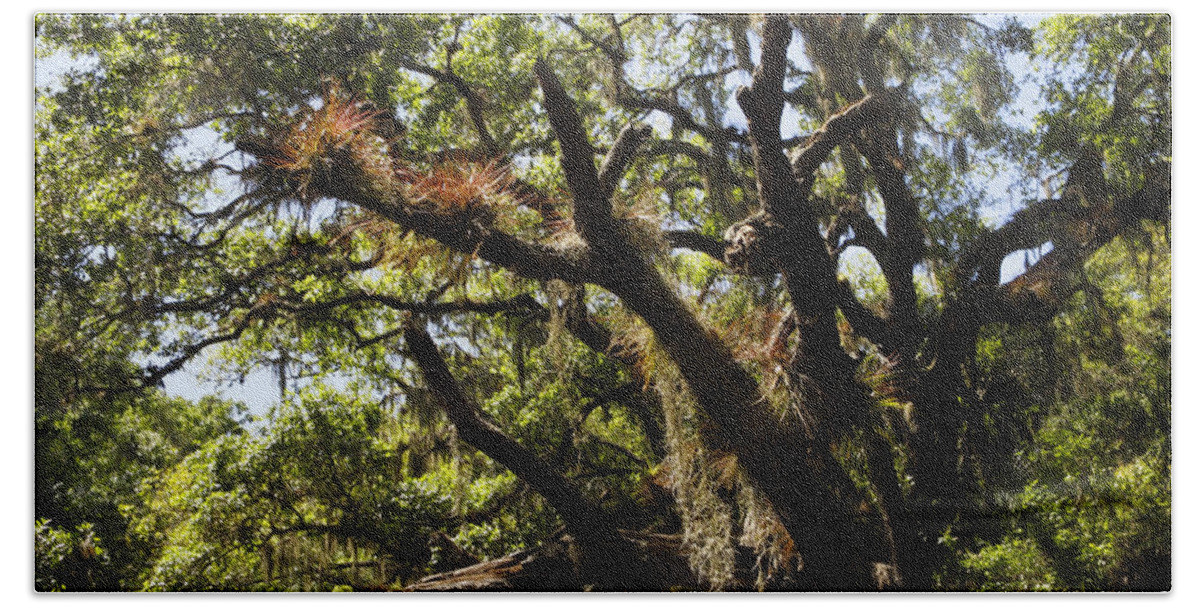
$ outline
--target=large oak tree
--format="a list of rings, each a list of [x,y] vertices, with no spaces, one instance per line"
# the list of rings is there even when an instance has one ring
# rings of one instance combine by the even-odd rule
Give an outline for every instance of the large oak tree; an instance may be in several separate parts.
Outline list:
[[[681,552],[704,585],[732,585],[742,550],[757,557],[761,583],[803,590],[928,589],[943,584],[959,535],[994,535],[997,519],[1022,516],[998,489],[1021,487],[1014,454],[1040,429],[1035,413],[1063,396],[1029,394],[1020,336],[1041,334],[1097,285],[1084,269],[1114,241],[1154,242],[1170,225],[1171,82],[1169,22],[1163,16],[1062,16],[1028,24],[1011,17],[880,15],[43,16],[38,19],[39,68],[71,57],[69,70],[37,98],[38,514],[66,518],[49,459],[70,408],[140,395],[222,346],[233,374],[267,363],[277,370],[284,401],[315,377],[404,403],[436,406],[441,426],[526,484],[560,520],[578,553],[566,584],[608,589],[676,587],[669,564],[654,557],[644,534],[682,530]],[[303,506],[283,483],[265,494],[292,522],[267,534],[324,533],[388,546],[389,528],[367,525],[374,504],[350,484],[325,498],[344,518]],[[627,421],[627,437],[586,430],[598,409]],[[1051,336],[1039,381],[1064,384]],[[1159,400],[1147,416],[1169,437],[1169,403]],[[537,406],[559,412],[535,432],[522,423]],[[645,486],[595,485],[588,479],[623,474]],[[1048,542],[1041,548],[1068,579],[1073,571]],[[633,500],[661,484],[676,501]],[[1012,253],[1029,252],[1022,271],[1004,266]],[[988,354],[998,340],[1012,361]],[[463,518],[429,507],[428,517]]]

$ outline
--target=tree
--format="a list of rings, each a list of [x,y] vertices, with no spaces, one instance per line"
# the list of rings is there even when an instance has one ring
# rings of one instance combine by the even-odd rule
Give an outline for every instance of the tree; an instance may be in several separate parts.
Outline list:
[[[629,529],[677,531],[692,573],[710,587],[750,585],[812,590],[968,588],[989,556],[1033,570],[1049,559],[1069,587],[1119,587],[1161,565],[1169,498],[1169,343],[1147,336],[1108,359],[1121,382],[1100,389],[1091,355],[1069,364],[1076,317],[1113,330],[1146,313],[1169,328],[1169,283],[1161,283],[1170,218],[1170,43],[1167,17],[1152,15],[1050,17],[1031,29],[1014,18],[890,15],[41,16],[37,25],[41,53],[75,56],[75,67],[37,98],[38,419],[64,390],[51,357],[92,358],[127,371],[86,376],[70,393],[74,403],[117,394],[140,400],[168,375],[217,347],[233,375],[265,363],[279,371],[281,404],[261,442],[215,439],[159,477],[161,484],[206,479],[194,505],[209,505],[218,490],[257,502],[199,508],[224,526],[199,529],[205,547],[243,551],[203,559],[265,561],[263,547],[319,533],[364,542],[411,571],[427,568],[433,555],[394,546],[395,535],[463,537],[466,485],[512,474],[537,497],[527,513],[553,513],[577,549],[566,584],[606,589],[671,587],[672,574]],[[1019,534],[1041,481],[1075,464],[1011,457],[1095,431],[1088,404],[1106,401],[1149,411],[1156,424],[1132,447],[1111,452],[1111,467],[1147,466],[1135,511],[1156,517],[1126,543],[1126,576],[1078,571],[1089,541],[1053,542],[1062,521],[1040,521],[1033,540]],[[1008,115],[1018,85],[1008,63],[1024,57],[1046,67],[1045,104],[1033,122]],[[138,578],[146,588],[271,588],[281,571],[267,564],[264,577],[233,580],[184,568],[181,579]],[[1043,187],[1006,220],[988,217],[988,180]],[[476,553],[520,549],[555,535],[552,524],[516,532],[512,505],[499,505],[510,518],[499,542]],[[1098,254],[1119,241],[1159,261],[1091,276]],[[194,529],[160,517],[151,491],[139,520],[160,565],[172,554],[153,531]],[[1153,382],[1131,385],[1130,356],[1159,367]],[[1010,253],[1041,251],[1015,279],[1001,270]],[[1118,272],[1134,272],[1112,298],[1088,294]],[[1079,296],[1120,308],[1107,316],[1078,312]],[[445,446],[417,446],[417,437],[449,434]],[[205,466],[236,454],[241,467]],[[460,440],[487,458],[463,456]],[[484,503],[504,493],[491,482]],[[1024,372],[1040,356],[1043,373]],[[665,485],[675,504],[656,499]]]

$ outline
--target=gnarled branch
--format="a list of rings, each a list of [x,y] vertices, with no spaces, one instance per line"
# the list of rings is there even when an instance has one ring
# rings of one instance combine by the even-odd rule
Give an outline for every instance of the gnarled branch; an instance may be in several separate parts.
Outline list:
[[[560,160],[573,200],[575,221],[585,239],[594,244],[601,242],[612,235],[612,220],[611,189],[607,193],[596,170],[594,158],[595,150],[589,142],[580,118],[571,99],[549,65],[539,59],[534,68],[543,93],[545,107],[561,151]]]
[[[599,174],[600,188],[600,194],[606,200],[610,199],[625,170],[633,159],[638,149],[650,135],[652,130],[649,126],[631,124],[623,128],[601,166]]]
[[[563,520],[569,530],[586,548],[590,565],[601,568],[600,583],[605,588],[639,588],[638,561],[632,545],[619,534],[615,525],[605,513],[587,501],[569,481],[530,451],[506,435],[493,423],[485,418],[479,407],[465,395],[450,371],[429,334],[417,321],[408,324],[404,333],[407,350],[419,367],[431,392],[456,427],[460,437],[512,471],[546,499]]]
[[[856,131],[866,126],[873,120],[892,107],[891,97],[899,92],[893,92],[883,95],[868,95],[831,116],[820,128],[809,136],[803,148],[792,157],[792,170],[796,179],[802,181],[809,180],[813,174],[828,157],[835,147]]]
[[[723,263],[726,249],[725,241],[690,230],[667,230],[662,233],[668,244],[673,248],[689,249],[703,253],[714,259]]]

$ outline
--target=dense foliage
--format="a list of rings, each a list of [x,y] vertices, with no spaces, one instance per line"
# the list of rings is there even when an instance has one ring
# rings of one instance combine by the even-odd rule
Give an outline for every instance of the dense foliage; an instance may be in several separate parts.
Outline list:
[[[42,15],[37,18],[35,277],[35,587],[40,590],[375,590],[417,588],[1101,590],[1170,588],[1171,560],[1171,30],[1165,15],[967,16],[963,15]],[[163,379],[201,369],[231,383],[265,367],[278,378],[278,401],[252,416],[237,402],[167,396]],[[443,573],[521,552],[488,574]]]

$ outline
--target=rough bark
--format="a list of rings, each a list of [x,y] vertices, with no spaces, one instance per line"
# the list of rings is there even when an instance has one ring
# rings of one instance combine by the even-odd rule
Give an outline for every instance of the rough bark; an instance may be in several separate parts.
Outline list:
[[[405,591],[577,591],[584,588],[589,574],[585,565],[579,562],[576,541],[568,534],[560,534],[538,547],[451,571],[428,576],[405,588]],[[691,572],[679,536],[621,530],[621,535],[632,546],[637,547],[639,558],[652,565],[652,577],[643,590],[706,590],[708,586]],[[751,588],[744,580],[739,588]]]
[[[807,427],[791,417],[780,420],[764,400],[755,380],[734,358],[729,348],[700,322],[613,217],[611,196],[650,131],[632,125],[623,131],[600,166],[571,99],[547,63],[538,62],[536,73],[560,150],[577,229],[585,244],[559,250],[497,231],[484,217],[429,212],[405,202],[394,189],[363,186],[371,179],[343,158],[320,186],[323,192],[356,204],[451,247],[528,277],[599,285],[615,294],[650,326],[712,422],[712,440],[735,455],[753,485],[769,499],[803,557],[802,589],[873,588],[876,561],[897,564],[908,589],[929,588],[937,558],[936,535],[976,501],[959,467],[960,397],[966,393],[963,365],[972,355],[978,329],[989,322],[1026,322],[1048,318],[1078,287],[1077,273],[1090,254],[1141,218],[1163,218],[1170,194],[1169,178],[1158,175],[1137,193],[1109,205],[1102,182],[1081,177],[1070,181],[1064,198],[1034,206],[965,250],[944,313],[927,327],[920,324],[911,270],[926,254],[919,209],[909,186],[891,115],[902,105],[902,92],[887,90],[878,70],[880,43],[895,18],[886,16],[866,27],[862,17],[798,18],[821,76],[814,102],[823,108],[828,121],[789,160],[779,133],[783,105],[796,97],[783,89],[792,26],[785,17],[771,16],[763,23],[761,59],[750,85],[736,96],[748,120],[748,134],[703,125],[667,93],[653,96],[630,90],[621,73],[620,30],[615,26],[614,41],[591,39],[614,63],[616,101],[629,108],[658,109],[709,141],[751,146],[762,213],[733,226],[724,243],[690,232],[667,233],[667,242],[727,260],[737,270],[783,275],[794,309],[799,340],[788,370],[813,423]],[[836,321],[839,309],[857,334],[873,341],[897,360],[897,386],[914,404],[917,430],[908,438],[916,490],[910,497],[901,495],[889,447],[874,434],[868,389],[854,379],[857,362],[843,351]],[[859,196],[868,172],[886,207],[886,226],[881,231],[859,202],[840,207],[826,235],[811,193],[813,174],[837,149]],[[891,301],[882,316],[866,309],[836,274],[836,258],[848,244],[864,245],[884,270]],[[857,430],[864,433],[872,483],[882,504],[874,524],[855,512],[858,496],[830,449]],[[428,375],[478,440],[536,480],[543,475],[523,454],[467,415],[471,408],[454,395],[452,379],[423,364]],[[590,540],[581,525],[597,512],[553,479],[539,488],[584,544],[614,543],[612,530]],[[1049,235],[1057,247],[1019,279],[999,286],[999,265],[1008,251],[1039,244]],[[692,143],[651,142],[648,152],[682,154],[706,163],[710,154]],[[608,349],[605,333],[581,324],[575,334],[595,349]],[[1095,176],[1097,168],[1082,158],[1077,173]],[[752,250],[767,263],[737,257]],[[483,139],[487,126],[471,112]],[[749,67],[749,53],[738,53],[739,63]],[[449,69],[439,75],[458,88]],[[851,228],[853,241],[837,242]]]
[[[610,208],[595,204],[592,197],[598,185],[591,148],[587,143],[569,97],[564,94],[552,71],[543,66],[538,75],[546,91],[546,108],[562,147],[562,163],[575,198],[576,222],[591,247],[603,250],[606,263],[598,266],[591,281],[613,292],[651,327],[662,346],[678,366],[702,409],[713,419],[717,438],[724,448],[736,454],[755,486],[768,497],[805,559],[804,577],[806,586],[815,589],[871,588],[873,581],[871,543],[865,542],[847,500],[852,485],[822,447],[795,418],[780,421],[761,395],[753,378],[737,363],[728,347],[698,321],[643,254],[618,230],[614,230]],[[787,162],[780,148],[777,165],[790,180]],[[794,446],[790,450],[772,451],[762,446]]]
[[[779,125],[784,104],[783,77],[786,70],[786,51],[792,32],[786,17],[770,16],[763,27],[762,57],[751,86],[738,93],[738,100],[748,119],[763,215],[780,224],[768,237],[777,241],[765,249],[774,265],[783,273],[794,311],[799,339],[788,369],[794,385],[802,388],[802,405],[815,420],[810,431],[815,440],[812,458],[825,473],[827,488],[846,499],[857,495],[830,451],[843,440],[868,416],[868,390],[854,381],[856,364],[842,349],[835,314],[842,290],[810,199],[812,174],[841,138],[853,132],[865,117],[882,107],[884,96],[865,100],[833,116],[791,163],[785,158]],[[862,552],[873,546],[888,546],[890,555],[895,555],[887,510],[900,508],[894,469],[886,448],[871,434],[866,435],[872,468],[883,483],[878,489],[884,504],[880,513],[884,538],[865,538],[879,534],[872,526],[850,524]],[[847,510],[846,503],[826,507]]]
[[[547,500],[564,522],[568,530],[580,541],[583,554],[582,562],[587,573],[580,580],[603,589],[640,589],[652,584],[644,576],[646,569],[641,565],[633,546],[621,536],[607,514],[587,501],[571,483],[536,455],[505,434],[495,425],[484,418],[482,412],[463,392],[451,374],[432,339],[425,330],[415,320],[407,326],[404,334],[408,352],[416,362],[434,396],[456,428],[461,438],[513,472]]]

